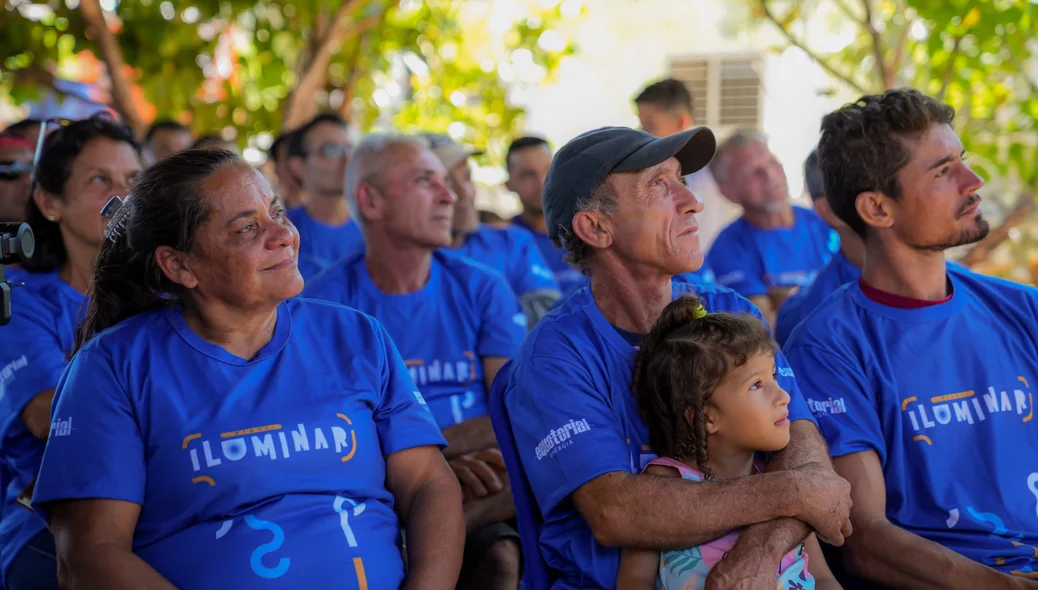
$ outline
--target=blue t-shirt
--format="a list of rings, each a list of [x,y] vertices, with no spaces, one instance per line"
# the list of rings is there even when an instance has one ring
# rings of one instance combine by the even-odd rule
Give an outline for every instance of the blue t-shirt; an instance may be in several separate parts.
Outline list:
[[[444,250],[459,254],[482,264],[504,275],[514,293],[519,297],[534,291],[560,291],[552,271],[548,267],[530,232],[518,227],[510,227],[502,229],[481,225],[479,229],[468,236],[460,248]]]
[[[675,279],[682,282],[692,283],[698,285],[717,285],[716,276],[705,260],[703,264],[698,270],[674,276]]]
[[[742,217],[720,232],[708,254],[708,262],[716,275],[718,283],[734,290],[746,297],[765,295],[770,288],[787,288],[807,285],[839,249],[839,236],[813,211],[800,207],[792,207],[796,218],[791,228],[764,230],[753,227]]]
[[[67,364],[67,357],[74,347],[76,331],[85,311],[86,298],[58,277],[57,273],[31,273],[19,271],[18,279],[26,284],[12,291],[12,315],[10,323],[0,329],[0,382],[4,386],[0,396],[0,480],[3,484],[0,493],[0,581],[16,556],[30,539],[44,529],[44,521],[16,501],[17,497],[36,478],[44,452],[45,441],[36,438],[21,419],[21,413],[29,402],[38,394],[56,387]]]
[[[446,444],[386,333],[375,320],[354,310],[322,302],[294,299],[280,304],[273,338],[249,361],[199,337],[175,308],[138,314],[97,336],[75,356],[56,391],[53,424],[32,503],[45,518],[48,501],[76,498],[108,498],[141,504],[132,551],[178,588],[398,588],[404,574],[394,497],[386,488],[386,456],[408,448]]]
[[[781,345],[785,344],[794,328],[838,288],[844,284],[858,279],[861,275],[861,270],[850,262],[841,252],[837,251],[829,262],[816,276],[810,285],[802,287],[779,307],[775,330],[776,341]]]
[[[364,246],[363,235],[359,225],[352,218],[344,224],[337,226],[330,226],[314,219],[308,215],[304,206],[299,206],[287,210],[286,215],[297,229],[300,235],[299,257],[309,259],[299,264],[300,271],[313,272],[309,269],[315,265],[321,269],[326,268],[335,262],[363,250]]]
[[[1033,382],[1038,388],[1038,289],[949,268],[953,292],[950,301],[917,310],[883,306],[864,295],[857,281],[842,286],[793,331],[786,349],[804,393],[835,458],[867,450],[877,452],[885,477],[887,518],[894,524],[1005,573],[1038,572],[1038,421],[1035,416]]]
[[[411,375],[441,429],[488,414],[486,383],[481,359],[485,357],[512,357],[525,335],[526,319],[516,298],[501,275],[466,258],[434,252],[428,280],[421,289],[413,293],[399,295],[382,293],[373,281],[362,255],[335,265],[317,277],[304,291],[303,297],[332,301],[358,309],[377,318],[385,327],[399,350]]]
[[[512,223],[530,232],[533,236],[536,244],[559,286],[563,299],[588,283],[587,277],[565,260],[566,251],[555,246],[550,237],[545,233],[540,233],[528,225],[519,215],[511,219]]]
[[[544,520],[539,548],[548,565],[562,575],[554,588],[614,588],[620,560],[620,550],[597,545],[586,522],[574,507],[569,495],[584,484],[601,475],[619,470],[637,474],[655,457],[650,448],[647,428],[642,420],[630,387],[636,351],[601,313],[588,288],[581,289],[540,321],[532,330],[515,357],[503,395],[521,461]],[[696,292],[708,311],[747,312],[760,317],[759,310],[739,295],[721,287],[698,286],[673,280],[673,296]],[[812,419],[786,361],[779,352],[777,359],[779,382],[790,394],[790,420]]]

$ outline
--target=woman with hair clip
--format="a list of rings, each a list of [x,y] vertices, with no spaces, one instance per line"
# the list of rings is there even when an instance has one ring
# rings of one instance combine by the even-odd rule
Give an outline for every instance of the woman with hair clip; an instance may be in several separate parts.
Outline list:
[[[445,442],[385,330],[372,318],[343,306],[297,298],[304,284],[296,265],[299,236],[266,180],[234,154],[223,150],[189,150],[166,158],[145,170],[124,203],[113,201],[105,210],[115,210],[98,257],[86,317],[77,337],[77,351],[55,392],[54,421],[32,503],[49,524],[58,544],[58,575],[66,588],[147,589],[184,588],[453,588],[460,568],[464,533],[461,490],[440,452]],[[400,530],[407,532],[406,573]]]
[[[47,136],[34,172],[35,188],[28,204],[27,219],[36,237],[35,255],[23,264],[18,279],[26,284],[12,293],[13,313],[9,325],[1,329],[0,372],[5,393],[0,398],[0,479],[3,483],[0,523],[0,581],[10,590],[57,589],[54,541],[43,521],[16,501],[36,477],[51,428],[51,399],[73,348],[76,328],[82,317],[89,278],[102,238],[106,221],[99,212],[112,195],[124,195],[141,169],[138,148],[129,129],[100,117],[70,123]]]

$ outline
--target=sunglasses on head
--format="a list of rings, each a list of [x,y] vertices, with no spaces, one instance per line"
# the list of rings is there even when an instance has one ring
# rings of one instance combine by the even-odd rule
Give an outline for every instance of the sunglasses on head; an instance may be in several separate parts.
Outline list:
[[[344,157],[348,155],[350,148],[349,144],[343,144],[327,143],[310,153],[313,154],[317,154],[323,157],[327,158]]]
[[[0,181],[14,181],[23,176],[32,172],[32,163],[23,161],[0,161]]]

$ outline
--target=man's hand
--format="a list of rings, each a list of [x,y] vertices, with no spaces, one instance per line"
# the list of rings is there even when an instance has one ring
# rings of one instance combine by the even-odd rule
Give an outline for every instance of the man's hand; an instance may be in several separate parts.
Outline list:
[[[835,546],[843,545],[845,537],[850,535],[852,531],[850,512],[852,504],[850,495],[851,487],[849,483],[826,466],[816,463],[808,463],[795,470],[799,476],[798,481],[797,497],[801,499],[801,510],[797,517],[817,531],[821,539]]]
[[[492,448],[463,455],[450,461],[449,464],[462,486],[466,498],[484,498],[490,495],[498,493],[505,489],[505,484],[502,480],[505,469],[503,457],[498,449]]]

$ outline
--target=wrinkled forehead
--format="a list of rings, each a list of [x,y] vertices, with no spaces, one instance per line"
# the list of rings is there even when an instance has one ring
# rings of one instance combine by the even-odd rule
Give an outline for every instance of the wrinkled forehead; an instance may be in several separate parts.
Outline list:
[[[928,129],[919,133],[898,137],[906,147],[909,165],[927,165],[932,160],[948,156],[959,156],[963,150],[963,145],[960,139],[951,126],[947,124],[934,122]]]
[[[402,142],[388,146],[384,152],[377,168],[383,171],[382,175],[387,180],[397,180],[417,175],[429,171],[442,175],[446,175],[446,170],[438,157],[431,151],[417,144]]]
[[[202,196],[207,200],[212,211],[218,216],[224,213],[236,214],[243,205],[268,203],[275,195],[271,185],[260,172],[241,162],[231,162],[223,166],[204,179],[200,186]]]

